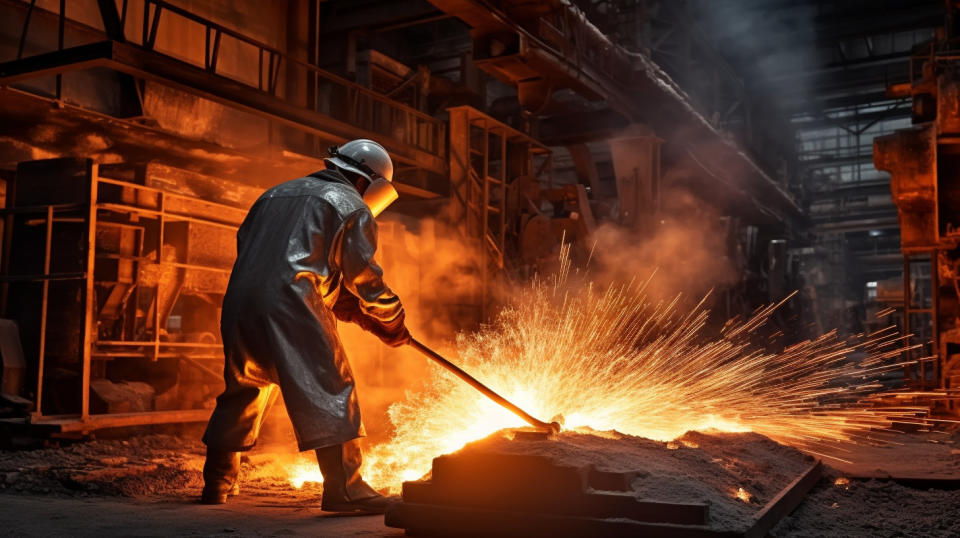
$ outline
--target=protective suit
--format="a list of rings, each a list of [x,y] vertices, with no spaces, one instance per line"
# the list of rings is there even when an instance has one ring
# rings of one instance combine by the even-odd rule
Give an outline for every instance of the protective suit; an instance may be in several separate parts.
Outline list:
[[[228,452],[248,450],[254,445],[272,385],[279,385],[301,452],[346,443],[364,434],[353,375],[336,329],[336,318],[357,323],[390,344],[406,337],[402,302],[382,280],[382,270],[373,259],[378,244],[375,218],[354,185],[338,170],[326,170],[272,187],[253,206],[237,234],[237,257],[223,303],[221,326],[225,356],[226,389],[218,399],[203,440],[210,449]]]

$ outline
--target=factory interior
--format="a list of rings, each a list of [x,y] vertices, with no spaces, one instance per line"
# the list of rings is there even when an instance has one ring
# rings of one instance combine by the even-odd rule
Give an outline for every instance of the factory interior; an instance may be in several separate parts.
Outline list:
[[[960,536],[960,148],[960,1],[950,0],[0,0],[0,516],[8,536],[354,536],[639,536],[678,537]],[[216,421],[238,390],[252,391],[249,442],[217,450]],[[256,276],[261,302],[232,302],[246,265],[275,263],[301,272]],[[349,449],[363,456],[339,483],[321,456],[332,445],[345,466]],[[356,140],[389,156],[387,171],[348,154]],[[380,214],[366,195],[386,183],[397,200]],[[306,314],[284,320],[263,312],[294,301]],[[305,433],[347,427],[354,428],[327,444]],[[209,469],[222,452],[240,465],[219,476]],[[347,411],[345,417],[305,412],[305,401]],[[329,352],[335,364],[305,361],[297,372],[288,362]],[[233,342],[282,339],[263,353]],[[340,297],[360,305],[355,318],[340,317]],[[318,214],[273,209],[294,199]],[[400,315],[376,320],[389,295]],[[350,490],[352,471],[370,493],[361,499]],[[335,485],[343,482],[345,509],[333,509]],[[296,199],[288,185],[312,185]],[[286,248],[296,263],[270,257]],[[369,300],[369,283],[388,287]]]

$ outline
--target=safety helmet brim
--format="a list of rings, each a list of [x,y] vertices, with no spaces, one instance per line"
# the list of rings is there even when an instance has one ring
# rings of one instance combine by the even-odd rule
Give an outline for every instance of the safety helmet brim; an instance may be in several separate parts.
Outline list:
[[[331,165],[337,168],[355,173],[373,182],[377,176],[376,174],[372,174],[356,166],[337,156],[333,157],[324,158],[325,163],[329,168]]]

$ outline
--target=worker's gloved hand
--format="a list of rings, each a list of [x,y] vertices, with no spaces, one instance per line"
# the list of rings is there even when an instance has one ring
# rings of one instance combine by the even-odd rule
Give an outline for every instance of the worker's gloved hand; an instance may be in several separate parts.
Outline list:
[[[354,323],[363,326],[363,322],[367,316],[361,309],[357,298],[344,289],[341,289],[338,295],[338,299],[332,309],[333,313],[340,321]]]
[[[394,323],[388,324],[381,324],[371,320],[365,323],[360,323],[361,327],[377,336],[384,344],[393,347],[399,347],[410,343],[412,338],[404,322],[402,314]]]
[[[412,341],[412,336],[404,324],[398,333],[385,339],[381,338],[384,343],[392,347],[400,347],[408,344]]]
[[[382,322],[364,313],[359,304],[357,298],[345,290],[341,290],[336,303],[333,308],[334,315],[341,321],[354,323],[358,325],[364,330],[373,334],[386,344],[393,347],[397,347],[408,344],[411,340],[411,336],[405,325],[405,315],[403,311],[391,322]]]

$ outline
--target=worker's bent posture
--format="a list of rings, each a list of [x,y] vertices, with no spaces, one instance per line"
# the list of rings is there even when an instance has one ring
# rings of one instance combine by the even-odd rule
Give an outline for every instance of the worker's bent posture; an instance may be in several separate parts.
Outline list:
[[[364,433],[353,375],[336,329],[336,319],[354,322],[394,347],[409,342],[401,301],[383,281],[381,269],[374,260],[378,237],[374,216],[398,197],[391,184],[393,165],[383,146],[368,140],[356,140],[331,150],[324,170],[267,189],[251,209],[237,234],[237,256],[223,303],[221,327],[225,357],[225,391],[220,395],[204,436],[207,451],[202,502],[224,503],[228,494],[235,494],[241,451],[249,450],[255,443],[271,388],[279,386],[301,451],[315,450],[324,480],[322,510],[383,512],[388,502],[360,478],[361,451],[357,439]]]

